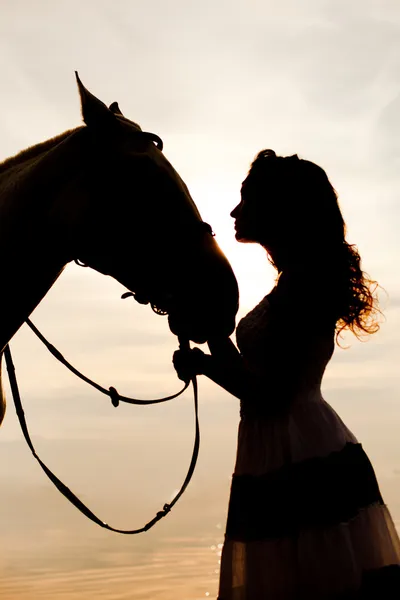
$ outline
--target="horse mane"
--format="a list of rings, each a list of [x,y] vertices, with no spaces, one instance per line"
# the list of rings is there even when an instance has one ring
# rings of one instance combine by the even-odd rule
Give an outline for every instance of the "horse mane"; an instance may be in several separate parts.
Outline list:
[[[34,158],[44,152],[51,149],[59,143],[63,141],[72,134],[78,130],[83,128],[83,126],[68,130],[56,136],[45,141],[29,147],[21,151],[17,154],[4,160],[4,161],[0,163],[0,174],[8,169],[21,163],[29,159]]]

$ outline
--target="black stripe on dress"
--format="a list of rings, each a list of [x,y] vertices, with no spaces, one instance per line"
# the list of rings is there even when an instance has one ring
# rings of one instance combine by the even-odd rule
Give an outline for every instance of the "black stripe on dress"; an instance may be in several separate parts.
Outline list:
[[[353,590],[337,594],[330,594],[328,589],[323,597],[319,597],[318,600],[398,600],[400,597],[400,565],[394,564],[371,570],[366,570],[363,572],[361,588],[357,590]],[[310,600],[309,592],[302,593],[301,589],[296,596],[296,600]],[[227,596],[219,595],[216,600],[227,600]]]
[[[378,569],[370,570],[364,572],[363,581],[359,596],[360,600],[394,600],[400,598],[400,565],[389,565]]]
[[[228,538],[240,541],[251,541],[292,536],[303,529],[329,527],[349,520],[356,516],[361,509],[375,503],[383,504],[373,467],[360,444],[347,443],[342,450],[330,454],[324,457],[316,457],[286,466],[261,476],[233,475],[226,534]]]
[[[323,600],[397,600],[400,598],[400,566],[395,564],[371,570],[366,570],[363,572],[361,588],[357,590],[350,591],[339,594],[330,595],[328,591],[323,597]],[[300,594],[297,600],[310,600],[309,594]],[[320,596],[317,600],[322,600]]]

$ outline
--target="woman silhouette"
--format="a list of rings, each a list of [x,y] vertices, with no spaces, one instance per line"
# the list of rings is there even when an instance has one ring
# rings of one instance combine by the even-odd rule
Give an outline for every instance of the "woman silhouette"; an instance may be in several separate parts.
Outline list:
[[[262,244],[279,275],[275,288],[238,324],[236,333],[239,352],[230,340],[214,340],[208,344],[212,355],[205,355],[198,349],[174,354],[174,363],[180,377],[185,380],[192,373],[204,374],[241,400],[241,413],[236,464],[232,482],[225,541],[222,553],[219,600],[349,600],[355,598],[400,598],[400,542],[388,509],[382,499],[372,466],[357,439],[321,395],[321,381],[340,332],[348,328],[358,337],[378,331],[375,285],[361,269],[357,249],[345,241],[345,225],[338,205],[336,193],[322,168],[297,156],[279,157],[271,149],[258,153],[242,186],[240,203],[232,212],[238,241]]]

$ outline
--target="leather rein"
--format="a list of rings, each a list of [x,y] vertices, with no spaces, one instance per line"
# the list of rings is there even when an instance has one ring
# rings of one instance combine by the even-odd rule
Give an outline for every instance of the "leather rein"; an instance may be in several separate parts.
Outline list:
[[[158,511],[155,517],[143,526],[137,529],[128,530],[115,528],[99,518],[78,498],[76,494],[61,481],[47,466],[41,459],[37,453],[30,436],[20,395],[9,344],[4,348],[4,353],[13,400],[20,426],[28,446],[32,454],[50,480],[64,497],[89,519],[101,527],[113,532],[130,535],[138,534],[147,531],[161,519],[167,515],[185,491],[193,475],[198,457],[200,442],[200,432],[198,414],[198,392],[196,376],[191,379],[193,387],[195,420],[195,437],[191,460],[185,479],[180,489],[171,502],[164,504],[162,510]],[[183,388],[178,392],[167,397],[149,400],[136,399],[120,395],[114,386],[107,389],[87,377],[67,361],[59,351],[43,336],[29,318],[26,323],[47,348],[52,355],[78,377],[102,393],[110,397],[113,406],[117,408],[120,402],[138,405],[145,405],[156,404],[169,401],[179,396],[189,387],[190,381],[186,382]],[[180,348],[189,348],[189,342],[180,340]]]
[[[197,381],[195,375],[191,380],[193,388],[194,398],[195,428],[195,437],[191,460],[185,479],[180,489],[169,503],[164,504],[162,510],[158,511],[155,517],[143,526],[137,529],[126,530],[113,527],[95,515],[47,466],[41,459],[37,453],[30,436],[20,395],[9,344],[3,349],[15,408],[22,432],[32,454],[50,480],[64,497],[73,504],[84,515],[99,526],[113,532],[129,535],[138,534],[147,531],[170,512],[185,491],[193,475],[198,457],[200,442],[200,432],[198,414],[198,392]],[[26,323],[47,348],[53,356],[79,378],[110,398],[113,406],[117,408],[120,402],[138,405],[150,405],[169,401],[181,395],[190,386],[190,380],[186,382],[183,388],[178,393],[162,398],[147,400],[136,399],[120,395],[115,387],[111,386],[107,389],[103,387],[84,375],[66,360],[60,352],[43,336],[30,319],[26,319]],[[161,139],[154,134],[146,132],[139,133],[154,142],[161,151],[163,146]],[[188,340],[179,338],[180,349],[189,349],[190,345]],[[166,314],[166,312],[157,309],[153,304],[152,309],[159,314]],[[202,222],[205,230],[212,233],[210,226]],[[129,292],[123,294],[122,298],[135,295]],[[84,266],[80,261],[76,260],[77,264]]]

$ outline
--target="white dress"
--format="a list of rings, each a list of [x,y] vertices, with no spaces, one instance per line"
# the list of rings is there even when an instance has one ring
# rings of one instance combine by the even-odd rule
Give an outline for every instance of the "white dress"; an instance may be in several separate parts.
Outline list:
[[[310,335],[307,322],[299,331],[299,315],[277,313],[271,294],[262,300],[239,324],[237,330],[237,343],[243,358],[255,374],[267,373],[265,388],[259,398],[242,400],[236,464],[233,476],[225,540],[221,560],[219,600],[348,600],[369,598],[377,600],[400,599],[400,541],[389,512],[381,497],[372,466],[358,441],[321,394],[321,381],[325,368],[333,353],[334,341],[332,328],[324,334]]]

